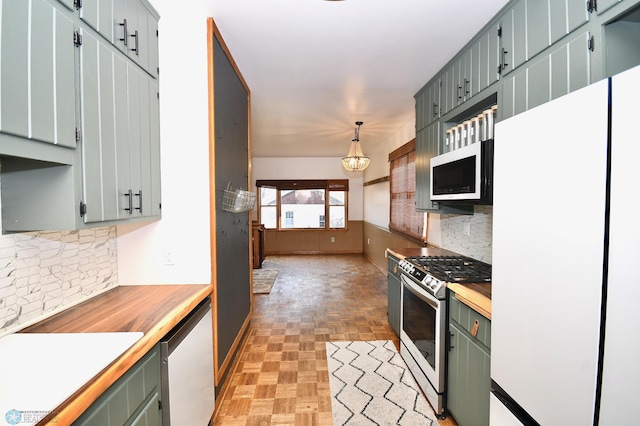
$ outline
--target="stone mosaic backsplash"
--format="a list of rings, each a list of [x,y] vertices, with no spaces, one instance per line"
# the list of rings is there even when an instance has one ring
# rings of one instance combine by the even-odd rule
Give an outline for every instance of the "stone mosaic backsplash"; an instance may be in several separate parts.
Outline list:
[[[475,206],[474,215],[441,215],[440,219],[442,247],[466,256],[491,264],[492,262],[492,206]],[[468,224],[469,235],[465,235],[465,225]]]
[[[0,235],[0,336],[19,330],[35,322],[118,285],[117,267],[116,226],[74,231],[50,231]]]

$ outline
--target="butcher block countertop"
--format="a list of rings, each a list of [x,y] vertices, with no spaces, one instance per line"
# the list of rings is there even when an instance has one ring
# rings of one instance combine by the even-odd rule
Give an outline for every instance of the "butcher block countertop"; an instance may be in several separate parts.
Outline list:
[[[447,286],[454,294],[456,298],[482,315],[491,320],[491,283],[463,284],[448,283]],[[412,256],[429,256],[458,255],[460,254],[436,247],[429,246],[422,248],[388,248],[387,252],[399,259],[403,259]]]
[[[20,331],[19,334],[34,333],[141,333],[141,337],[123,353],[69,397],[38,424],[70,424],[82,414],[90,405],[153,347],[212,292],[212,285],[145,285],[143,286],[120,286],[77,305]],[[46,350],[41,354],[46,357]]]

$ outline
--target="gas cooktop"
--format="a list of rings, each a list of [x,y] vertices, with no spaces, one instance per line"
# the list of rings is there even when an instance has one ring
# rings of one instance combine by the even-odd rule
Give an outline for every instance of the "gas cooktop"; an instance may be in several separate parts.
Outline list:
[[[446,282],[457,283],[487,283],[491,282],[492,265],[463,256],[415,256],[404,259],[414,265],[419,267],[429,274],[438,279]]]

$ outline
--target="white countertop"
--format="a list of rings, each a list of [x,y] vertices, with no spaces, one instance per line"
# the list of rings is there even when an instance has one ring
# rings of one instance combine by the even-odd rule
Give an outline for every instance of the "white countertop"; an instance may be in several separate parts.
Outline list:
[[[9,424],[32,425],[48,414],[117,358],[143,336],[143,332],[116,332],[108,333],[15,333],[0,338],[0,416]]]

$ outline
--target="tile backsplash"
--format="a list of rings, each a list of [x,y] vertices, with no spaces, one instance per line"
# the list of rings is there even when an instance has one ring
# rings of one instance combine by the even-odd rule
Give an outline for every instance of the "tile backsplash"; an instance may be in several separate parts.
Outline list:
[[[440,215],[441,239],[441,246],[447,249],[486,263],[492,263],[492,206],[475,206],[473,215]]]
[[[54,231],[11,234],[0,236],[0,336],[15,331],[91,297],[105,290],[118,285],[117,267],[116,226],[74,231]]]

